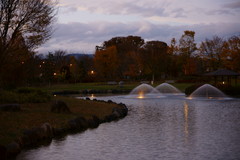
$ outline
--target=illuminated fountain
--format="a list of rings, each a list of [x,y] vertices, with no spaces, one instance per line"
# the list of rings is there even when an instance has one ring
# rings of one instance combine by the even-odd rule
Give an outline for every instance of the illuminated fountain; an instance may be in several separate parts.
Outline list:
[[[195,98],[199,98],[214,99],[223,99],[230,98],[228,97],[221,91],[215,87],[209,84],[205,84],[203,85],[194,91],[189,97],[190,99]]]
[[[138,86],[133,89],[128,96],[125,97],[128,98],[137,98],[141,99],[148,98],[156,98],[161,96],[161,94],[158,90],[154,88],[150,85],[146,84],[142,84]]]
[[[167,95],[165,94],[170,95],[184,95],[184,93],[183,93],[175,87],[167,83],[163,83],[159,85],[154,89],[156,89],[161,93]]]

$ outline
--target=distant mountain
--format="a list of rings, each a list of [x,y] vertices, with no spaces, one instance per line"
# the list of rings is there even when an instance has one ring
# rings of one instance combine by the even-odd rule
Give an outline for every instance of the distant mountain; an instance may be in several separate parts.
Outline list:
[[[77,59],[87,56],[90,58],[93,58],[95,56],[93,54],[89,54],[75,53],[70,53],[72,54],[68,54],[65,56],[69,57],[73,56]]]

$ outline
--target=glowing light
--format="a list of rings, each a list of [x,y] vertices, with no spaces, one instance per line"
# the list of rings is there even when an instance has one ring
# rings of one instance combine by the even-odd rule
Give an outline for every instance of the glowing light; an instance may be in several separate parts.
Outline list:
[[[144,93],[141,91],[138,95],[138,97],[136,98],[143,99],[144,97]]]
[[[55,76],[58,74],[56,73],[52,74]]]
[[[74,64],[70,64],[70,67],[74,66],[72,65]]]
[[[55,98],[57,95],[54,95]]]
[[[185,119],[184,126],[184,131],[187,139],[189,133],[188,124],[188,116],[189,108],[187,103],[185,101],[184,104],[184,121]]]
[[[24,64],[26,62],[23,61],[20,63]]]
[[[223,85],[225,84],[224,80],[223,83],[222,81]]]
[[[92,69],[91,74],[94,74],[94,71]]]

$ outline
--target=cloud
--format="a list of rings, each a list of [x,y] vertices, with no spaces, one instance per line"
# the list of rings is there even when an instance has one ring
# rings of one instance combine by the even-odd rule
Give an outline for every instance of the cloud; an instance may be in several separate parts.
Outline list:
[[[223,6],[227,8],[234,9],[240,9],[240,1],[236,1],[236,2],[227,3],[224,5]]]
[[[143,17],[160,16],[164,17],[173,16],[171,15],[176,16],[175,14],[179,7],[174,7],[172,6],[177,6],[181,3],[176,0],[147,0],[149,1],[141,0],[123,0],[119,1],[105,0],[98,1],[94,0],[87,0],[89,1],[82,0],[74,1],[76,2],[65,0],[60,0],[60,3],[64,4],[66,4],[62,7],[73,6],[79,9],[79,11],[88,11],[89,13],[93,13],[111,15],[137,15]],[[183,11],[183,8],[187,6],[183,6],[181,10]]]
[[[131,35],[140,36],[146,40],[157,40],[164,41],[169,43],[172,38],[179,39],[185,30],[192,30],[196,32],[196,36],[195,38],[198,43],[202,41],[206,38],[212,38],[212,36],[217,35],[221,37],[226,38],[233,35],[240,34],[240,23],[218,23],[206,24],[186,25],[182,25],[176,26],[164,24],[155,24],[147,22],[118,23],[111,23],[103,21],[98,22],[84,23],[75,22],[77,23],[59,24],[56,25],[56,30],[51,39],[38,50],[41,53],[47,53],[48,51],[52,51],[60,49],[69,51],[70,52],[78,52],[93,53],[96,45],[101,45],[105,41],[118,36],[126,36]]]

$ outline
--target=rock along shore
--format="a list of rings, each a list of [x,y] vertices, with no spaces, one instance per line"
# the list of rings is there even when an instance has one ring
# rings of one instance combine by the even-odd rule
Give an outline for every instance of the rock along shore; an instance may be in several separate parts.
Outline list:
[[[104,117],[104,118],[100,119],[96,116],[92,116],[91,118],[87,119],[83,117],[79,116],[73,119],[68,121],[66,126],[62,128],[56,128],[52,127],[52,125],[48,123],[44,123],[42,126],[38,127],[34,127],[30,129],[28,129],[23,132],[23,136],[19,137],[11,143],[5,146],[0,146],[0,160],[4,160],[12,158],[17,156],[21,151],[23,149],[35,147],[47,142],[50,143],[53,138],[61,137],[66,135],[68,134],[81,132],[91,128],[96,128],[102,123],[116,121],[123,118],[127,116],[128,110],[128,109],[125,104],[121,103],[116,106],[118,107],[113,108],[111,114]],[[102,101],[100,102],[111,103],[117,104],[115,103],[110,100],[106,102]],[[91,100],[88,98],[86,98],[86,100]],[[95,99],[94,99],[94,101],[99,101]]]

